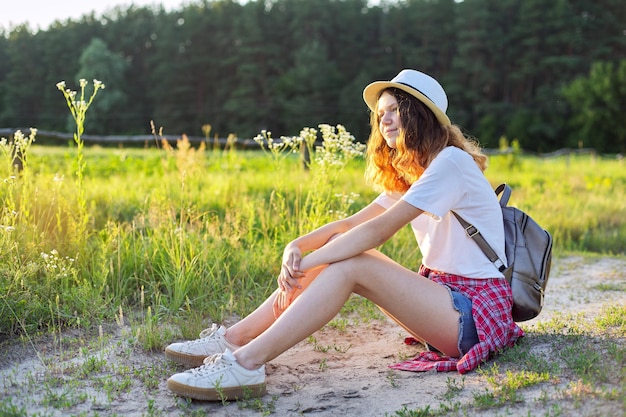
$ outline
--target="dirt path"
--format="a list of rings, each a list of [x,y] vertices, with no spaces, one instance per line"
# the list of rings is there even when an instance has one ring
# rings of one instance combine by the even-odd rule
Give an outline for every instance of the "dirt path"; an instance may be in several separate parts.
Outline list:
[[[258,401],[228,404],[188,402],[170,395],[164,382],[170,374],[179,370],[165,360],[161,354],[144,354],[136,347],[128,329],[113,327],[105,343],[86,343],[79,350],[59,348],[59,343],[40,341],[35,344],[41,360],[28,343],[5,345],[0,353],[0,416],[64,416],[68,415],[131,416],[254,416],[273,413],[278,416],[312,415],[317,416],[410,416],[425,415],[400,410],[440,410],[444,407],[454,410],[440,415],[515,416],[575,415],[584,416],[623,416],[625,409],[623,372],[620,378],[606,381],[607,396],[592,392],[575,375],[563,374],[559,377],[519,390],[519,398],[501,407],[476,409],[475,397],[493,389],[485,372],[472,372],[464,376],[454,373],[414,373],[389,370],[388,365],[414,355],[421,347],[403,345],[405,332],[394,324],[384,321],[348,325],[344,332],[330,327],[316,333],[313,339],[301,343],[267,365],[268,395]],[[557,318],[572,320],[572,316],[594,318],[608,306],[626,307],[626,260],[622,258],[594,258],[568,257],[555,260],[548,288],[544,310],[538,318],[522,325],[530,334],[527,339],[532,341],[534,330]],[[543,350],[549,359],[559,347],[538,339],[531,349]],[[624,353],[626,345],[623,327],[617,335],[609,335],[613,344]],[[486,369],[497,366],[515,371],[515,363],[501,364],[496,360],[488,363]],[[73,346],[72,338],[81,336],[68,334],[64,345]]]

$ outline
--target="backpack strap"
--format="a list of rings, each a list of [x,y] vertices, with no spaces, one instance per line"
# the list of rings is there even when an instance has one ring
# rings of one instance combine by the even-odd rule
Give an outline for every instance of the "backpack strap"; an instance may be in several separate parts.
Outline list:
[[[477,228],[462,218],[458,213],[451,211],[465,230],[467,236],[474,240],[479,247],[487,257],[496,267],[500,272],[504,272],[507,268],[506,264],[501,260],[493,249],[488,243]],[[500,184],[495,191],[496,195],[503,194],[499,201],[502,208],[506,207],[511,194],[511,188],[506,184]]]
[[[512,191],[510,187],[510,186],[505,183],[503,183],[498,186],[495,190],[495,193],[498,197],[501,193],[502,195],[499,200],[500,202],[500,206],[503,208],[507,206]]]

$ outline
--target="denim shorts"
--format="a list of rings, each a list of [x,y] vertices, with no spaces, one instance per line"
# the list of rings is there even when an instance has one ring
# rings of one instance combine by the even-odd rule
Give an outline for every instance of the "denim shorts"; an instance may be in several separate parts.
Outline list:
[[[457,291],[455,291],[446,286],[452,298],[454,308],[460,313],[459,322],[459,337],[458,348],[461,353],[461,356],[465,355],[473,346],[479,342],[474,320],[472,314],[472,301],[468,298]],[[427,344],[427,348],[430,350],[437,351],[435,348]]]
[[[467,297],[456,291],[451,290],[450,292],[452,297],[454,308],[461,313],[459,320],[459,350],[463,356],[476,344],[479,342],[478,336],[474,320],[472,314],[472,301]]]

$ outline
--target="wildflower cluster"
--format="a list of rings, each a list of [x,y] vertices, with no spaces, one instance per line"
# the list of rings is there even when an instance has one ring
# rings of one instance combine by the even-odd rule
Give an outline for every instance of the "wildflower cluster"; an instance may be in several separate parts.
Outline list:
[[[360,194],[351,192],[347,194],[345,193],[340,193],[333,195],[338,202],[339,209],[333,210],[329,210],[329,213],[333,215],[338,219],[347,218],[349,215],[348,211],[360,196]]]
[[[322,134],[322,145],[317,147],[315,158],[316,163],[322,167],[329,168],[335,168],[340,170],[351,160],[363,155],[366,146],[362,143],[356,142],[354,136],[349,133],[343,125],[331,126],[327,124],[323,124],[319,126]]]
[[[318,165],[324,168],[336,168],[340,170],[352,159],[362,156],[366,147],[362,143],[355,142],[355,138],[341,125],[333,126],[326,124],[318,125],[322,135],[322,145],[315,147],[315,160]],[[254,139],[260,146],[263,151],[269,151],[275,159],[290,153],[295,153],[299,151],[302,145],[306,145],[307,149],[312,150],[317,140],[318,131],[313,128],[306,127],[301,130],[299,136],[283,136],[278,140],[272,138],[271,132],[264,130],[258,135]]]
[[[313,128],[306,127],[301,130],[299,137],[300,141],[305,144],[309,152],[312,153],[314,147],[317,140],[317,130]]]
[[[35,140],[37,129],[31,127],[30,134],[28,137],[23,134],[21,130],[16,131],[12,141],[9,141],[5,138],[0,139],[0,151],[4,157],[6,163],[9,168],[10,174],[15,174],[15,170],[23,170],[26,163],[26,156],[30,147]]]
[[[276,161],[289,154],[298,152],[302,141],[302,137],[295,137],[281,136],[280,139],[274,139],[269,131],[263,129],[260,134],[253,138],[253,139],[261,148],[264,152],[269,152]]]
[[[75,259],[67,256],[65,257],[60,257],[58,252],[55,248],[49,253],[42,252],[41,257],[43,261],[43,265],[45,270],[50,276],[57,277],[61,277],[66,278],[71,275],[74,276],[74,271],[73,266]]]
[[[85,95],[85,88],[89,83],[84,79],[79,79],[80,95],[77,100],[78,93],[66,87],[65,81],[62,81],[56,84],[57,88],[63,93],[72,116],[75,120],[78,131],[78,137],[83,133],[84,127],[85,116],[88,109],[91,105],[99,89],[104,89],[105,86],[102,82],[95,79],[93,81],[94,86],[92,95],[87,102]]]
[[[102,82],[95,79],[93,81],[93,91],[89,99],[86,101],[85,88],[89,83],[84,79],[79,79],[80,94],[66,87],[65,80],[56,84],[57,88],[62,92],[72,116],[75,122],[76,128],[74,135],[74,140],[77,146],[76,163],[77,186],[78,190],[77,200],[79,224],[78,229],[75,235],[80,236],[86,231],[88,220],[88,214],[87,205],[83,183],[83,177],[86,166],[84,159],[83,151],[84,143],[81,137],[84,130],[85,117],[87,112],[99,90],[106,88]]]

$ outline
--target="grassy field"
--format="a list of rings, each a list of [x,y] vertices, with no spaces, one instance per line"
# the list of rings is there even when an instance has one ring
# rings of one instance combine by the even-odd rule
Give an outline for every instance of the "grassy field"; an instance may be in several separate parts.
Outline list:
[[[219,322],[226,316],[247,314],[274,289],[282,248],[289,240],[328,221],[349,214],[368,203],[376,194],[363,182],[364,161],[336,147],[316,154],[309,171],[304,169],[298,155],[268,146],[262,151],[217,150],[191,146],[185,140],[164,149],[108,149],[96,147],[83,149],[82,183],[77,182],[78,160],[76,147],[62,148],[38,147],[24,139],[24,169],[18,175],[11,171],[12,152],[5,143],[3,181],[0,185],[1,215],[0,335],[4,337],[60,328],[90,326],[125,311],[149,311],[152,321],[190,316],[199,311]],[[555,236],[555,252],[572,251],[611,254],[626,254],[626,173],[622,161],[586,156],[549,159],[506,155],[492,156],[486,175],[494,186],[503,181],[513,186],[512,204],[525,210]],[[381,249],[409,267],[418,267],[421,258],[408,227]],[[337,142],[342,133],[325,133]]]
[[[30,345],[39,355],[42,340],[52,337],[54,347],[70,357],[103,347],[109,329],[128,325],[130,333],[112,349],[130,359],[139,351],[148,356],[176,338],[195,338],[208,320],[220,322],[250,313],[274,288],[283,246],[298,235],[361,208],[377,195],[363,181],[364,164],[341,131],[322,131],[327,148],[314,154],[309,171],[304,169],[298,155],[272,145],[266,136],[263,151],[193,147],[183,139],[174,147],[143,149],[68,148],[38,147],[25,137],[21,146],[23,171],[13,171],[15,147],[2,142],[0,237],[0,346]],[[549,159],[515,155],[491,156],[487,177],[494,186],[506,181],[513,189],[511,204],[522,208],[555,236],[555,256],[575,254],[591,257],[626,254],[626,174],[622,160],[579,155]],[[527,386],[558,385],[558,396],[574,402],[597,398],[623,411],[623,373],[618,368],[597,367],[597,359],[606,355],[618,363],[624,364],[624,346],[613,340],[623,340],[626,310],[619,305],[608,305],[600,316],[575,325],[560,316],[536,328],[528,328],[533,341],[553,352],[564,365],[557,370],[534,345],[521,344],[491,367],[474,374],[491,388],[472,395],[469,406],[479,410],[499,410],[520,403],[516,392]],[[63,365],[63,384],[57,386],[54,360],[39,358],[48,370],[40,405],[62,411],[87,401],[88,395],[80,388],[93,372],[106,380],[90,380],[115,402],[138,379],[151,392],[172,369],[161,362],[136,369],[132,378],[120,359],[116,363],[85,354],[89,359],[82,366]],[[463,415],[469,409],[457,403],[458,392],[466,392],[463,380],[448,378],[446,395],[437,414],[427,408],[398,410],[396,416]],[[415,269],[421,261],[412,233],[407,226],[381,249],[407,266]],[[380,313],[369,303],[354,297],[343,311],[368,320],[380,320]],[[8,396],[0,401],[0,416],[30,415]],[[570,393],[563,381],[582,382],[584,389],[610,382],[601,392]],[[567,404],[554,405],[545,392],[546,415],[566,415]],[[17,392],[35,382],[19,383],[17,375],[6,380],[5,387]],[[163,415],[150,399],[141,415]],[[339,317],[329,328],[341,331],[349,321]],[[276,399],[258,405],[262,414],[269,414]],[[604,292],[624,291],[619,284],[601,284]],[[182,410],[183,415],[202,415],[204,409]],[[80,331],[80,347],[66,335]],[[390,375],[392,388],[397,385],[396,376]],[[587,347],[590,337],[597,341]]]

